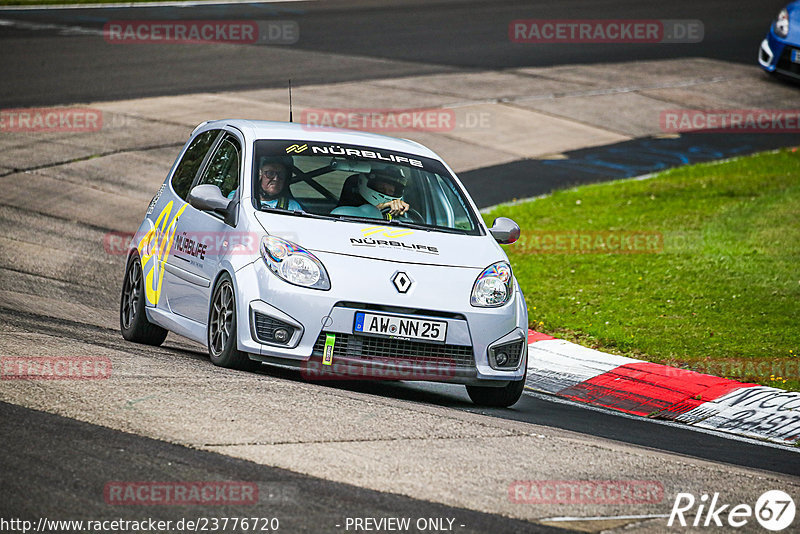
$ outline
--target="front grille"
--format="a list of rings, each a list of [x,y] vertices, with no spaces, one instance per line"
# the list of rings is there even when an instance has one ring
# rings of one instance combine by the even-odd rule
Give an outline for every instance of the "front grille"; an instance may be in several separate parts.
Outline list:
[[[441,364],[453,366],[457,368],[474,368],[474,359],[472,346],[450,345],[348,334],[336,333],[333,357],[334,361],[338,358],[344,358],[362,360],[389,361],[412,364]],[[314,354],[322,356],[326,340],[326,332],[322,332],[314,344]]]
[[[289,338],[290,340],[295,329],[293,326],[289,324],[276,319],[258,312],[254,312],[254,320],[255,332],[260,341],[270,343],[278,343],[274,338],[274,333],[277,328],[285,328],[289,333]]]
[[[776,68],[785,74],[800,75],[800,63],[795,63],[791,61],[791,54],[794,49],[787,45],[783,50],[781,55],[777,63]]]
[[[406,315],[424,315],[432,317],[436,317],[466,321],[466,317],[462,314],[458,313],[446,312],[439,310],[435,310],[408,308],[368,303],[340,301],[335,304],[334,308],[350,308],[362,310],[372,310],[380,312],[385,312]]]

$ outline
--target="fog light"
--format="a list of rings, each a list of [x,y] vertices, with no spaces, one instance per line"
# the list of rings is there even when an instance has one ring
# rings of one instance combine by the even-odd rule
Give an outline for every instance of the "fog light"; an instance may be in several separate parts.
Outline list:
[[[495,359],[497,365],[500,366],[505,366],[508,360],[508,355],[504,352],[500,352],[496,354]]]
[[[488,356],[489,364],[492,368],[500,370],[515,370],[519,366],[523,351],[525,341],[521,339],[500,344],[490,347]]]
[[[277,328],[274,332],[273,336],[276,342],[283,343],[287,342],[290,336],[288,330],[281,328]]]

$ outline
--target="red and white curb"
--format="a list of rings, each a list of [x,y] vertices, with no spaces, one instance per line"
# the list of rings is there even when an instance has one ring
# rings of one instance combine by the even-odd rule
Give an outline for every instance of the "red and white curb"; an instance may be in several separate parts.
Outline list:
[[[640,416],[676,421],[699,427],[790,445],[800,444],[800,393],[747,383],[606,353],[529,330],[528,344],[529,349],[527,386],[532,389],[565,398]]]

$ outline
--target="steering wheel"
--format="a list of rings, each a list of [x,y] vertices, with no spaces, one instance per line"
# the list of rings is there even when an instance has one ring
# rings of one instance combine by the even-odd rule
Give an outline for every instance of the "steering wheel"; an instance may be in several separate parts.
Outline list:
[[[410,207],[403,215],[398,216],[398,218],[407,218],[417,223],[425,224],[426,222],[425,218],[416,210]],[[387,214],[391,209],[387,207],[380,210],[383,215]]]

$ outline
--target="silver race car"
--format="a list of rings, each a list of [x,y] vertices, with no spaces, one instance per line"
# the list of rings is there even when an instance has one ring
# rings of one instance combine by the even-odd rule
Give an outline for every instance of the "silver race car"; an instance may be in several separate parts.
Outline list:
[[[213,364],[242,369],[265,364],[297,369],[308,379],[424,380],[465,384],[472,400],[479,405],[509,406],[518,401],[524,386],[527,363],[527,312],[524,298],[500,244],[514,243],[521,229],[512,220],[499,217],[489,229],[453,172],[435,153],[415,142],[354,131],[326,129],[299,124],[240,120],[206,121],[195,129],[151,203],[129,249],[121,296],[120,321],[124,339],[154,345],[162,343],[169,331],[207,345]]]

